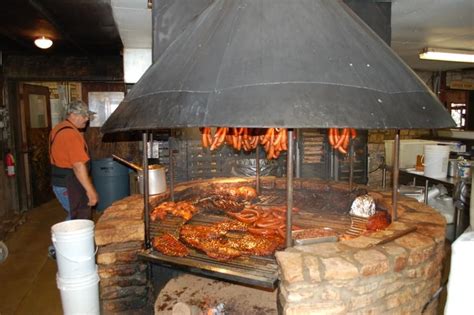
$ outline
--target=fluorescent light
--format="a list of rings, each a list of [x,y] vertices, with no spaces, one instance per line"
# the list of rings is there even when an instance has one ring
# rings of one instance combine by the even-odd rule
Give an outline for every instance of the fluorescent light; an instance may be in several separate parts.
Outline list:
[[[419,57],[420,59],[435,60],[448,61],[459,62],[474,63],[474,51],[462,50],[445,49],[431,48],[425,48],[420,52]]]
[[[43,49],[47,49],[51,47],[53,43],[52,40],[44,36],[42,36],[34,41],[35,45],[40,48]]]

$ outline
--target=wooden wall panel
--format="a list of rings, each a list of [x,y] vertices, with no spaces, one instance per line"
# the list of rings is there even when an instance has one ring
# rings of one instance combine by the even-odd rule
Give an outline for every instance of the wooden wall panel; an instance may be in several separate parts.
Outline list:
[[[449,105],[450,103],[463,104],[467,104],[468,96],[468,91],[464,91],[460,90],[459,91],[447,90],[446,93],[446,101]]]
[[[72,56],[47,55],[41,56],[20,56],[10,55],[5,57],[4,68],[4,75],[7,79],[11,79],[29,81],[35,80],[62,81],[123,81],[123,60],[121,56],[90,56],[86,57]]]

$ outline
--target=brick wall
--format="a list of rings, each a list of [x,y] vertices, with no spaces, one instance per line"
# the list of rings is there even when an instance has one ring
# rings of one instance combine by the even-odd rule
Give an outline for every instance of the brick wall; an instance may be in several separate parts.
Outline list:
[[[381,166],[385,158],[385,140],[392,140],[395,138],[396,130],[369,130],[368,146],[369,160],[369,177],[368,186],[372,188],[378,188],[382,187],[382,172]],[[430,129],[414,129],[412,130],[400,130],[400,139],[416,139],[430,135]],[[390,183],[387,178],[387,187]]]

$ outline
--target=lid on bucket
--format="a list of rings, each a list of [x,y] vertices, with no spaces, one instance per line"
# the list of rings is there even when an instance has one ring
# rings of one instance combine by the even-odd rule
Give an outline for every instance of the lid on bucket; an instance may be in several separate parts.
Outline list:
[[[52,226],[51,229],[52,233],[69,233],[78,231],[83,230],[89,230],[94,228],[94,222],[91,220],[81,219],[77,219],[75,220],[71,220],[58,223]]]
[[[443,152],[448,151],[448,152],[450,151],[450,147],[449,145],[437,144],[428,144],[424,145],[424,150],[433,151],[439,151]]]

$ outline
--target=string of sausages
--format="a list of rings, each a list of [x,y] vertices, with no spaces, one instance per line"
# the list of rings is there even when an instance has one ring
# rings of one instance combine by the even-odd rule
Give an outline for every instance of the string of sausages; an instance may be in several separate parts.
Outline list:
[[[200,128],[202,136],[201,135],[202,147],[208,148],[212,151],[217,149],[225,143],[230,146],[239,151],[242,149],[247,152],[255,149],[259,144],[262,145],[267,155],[267,159],[274,159],[278,158],[282,151],[287,151],[288,135],[287,129],[283,128],[269,128],[265,129],[259,128],[238,128],[218,127],[213,135],[210,127]],[[357,131],[352,128],[345,128],[340,131],[336,128],[329,128],[329,144],[343,154],[347,154],[348,146],[351,138],[354,139],[357,137]]]
[[[230,146],[239,151],[242,149],[247,152],[256,149],[259,144],[262,145],[267,155],[267,159],[274,159],[278,158],[281,152],[287,150],[288,136],[287,129],[283,128],[269,128],[265,129],[259,128],[236,128],[218,127],[213,135],[210,127],[200,128],[201,132],[201,140],[203,148],[208,148],[212,151],[217,149],[225,143]]]
[[[328,132],[329,143],[336,151],[336,149],[340,152],[344,154],[347,154],[348,145],[349,145],[350,138],[354,139],[357,137],[357,133],[355,129],[351,128],[344,128],[340,133],[338,128],[330,128]]]
[[[278,235],[285,239],[286,231],[286,206],[281,206],[265,207],[253,205],[254,206],[249,206],[239,212],[226,212],[229,216],[233,217],[239,221],[249,225],[248,230],[250,233],[254,234],[267,236]],[[299,230],[302,228],[293,225],[291,230]],[[292,211],[297,212],[300,210],[294,207]]]

